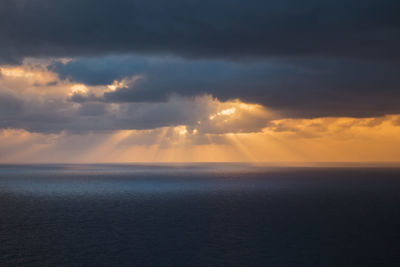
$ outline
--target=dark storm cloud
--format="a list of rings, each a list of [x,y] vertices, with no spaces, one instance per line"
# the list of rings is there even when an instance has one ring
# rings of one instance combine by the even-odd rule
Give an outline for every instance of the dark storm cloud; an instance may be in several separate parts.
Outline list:
[[[44,56],[67,57],[124,53],[141,53],[172,54],[180,56],[196,58],[256,58],[272,56],[305,56],[310,55],[359,58],[383,58],[388,59],[399,58],[400,39],[399,34],[400,25],[399,4],[398,0],[367,0],[359,1],[337,0],[307,0],[303,1],[293,0],[270,1],[248,0],[192,0],[188,1],[174,0],[116,0],[112,1],[100,0],[34,0],[1,0],[0,5],[0,61],[14,63],[27,56],[36,57]]]
[[[212,60],[200,60],[196,61],[180,59],[169,57],[137,57],[114,57],[81,59],[64,64],[56,64],[50,67],[64,78],[91,85],[110,84],[117,80],[127,77],[142,75],[129,87],[106,93],[101,99],[91,96],[73,95],[72,100],[78,102],[102,101],[109,102],[147,102],[164,101],[172,94],[190,96],[209,93],[223,100],[238,98],[244,101],[259,103],[279,111],[288,116],[301,117],[332,116],[376,116],[393,113],[400,113],[400,62],[375,60],[354,60],[314,58],[290,60],[277,59],[264,61],[240,63]]]

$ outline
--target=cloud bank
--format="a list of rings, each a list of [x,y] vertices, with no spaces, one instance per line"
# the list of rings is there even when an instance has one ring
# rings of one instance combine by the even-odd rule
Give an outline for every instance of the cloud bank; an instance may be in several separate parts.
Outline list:
[[[398,15],[399,3],[395,0],[370,0],[358,1],[336,0],[321,1],[313,0],[300,1],[292,0],[273,1],[209,0],[180,1],[142,0],[117,0],[113,1],[95,0],[78,1],[64,0],[55,1],[49,0],[3,0],[0,4],[0,59],[4,62],[16,62],[24,57],[38,57],[42,56],[65,57],[129,53],[170,54],[192,58],[222,58],[226,59],[253,58],[276,56],[308,56],[312,55],[334,57],[398,59],[400,55],[398,48],[400,40],[399,35],[400,20]]]

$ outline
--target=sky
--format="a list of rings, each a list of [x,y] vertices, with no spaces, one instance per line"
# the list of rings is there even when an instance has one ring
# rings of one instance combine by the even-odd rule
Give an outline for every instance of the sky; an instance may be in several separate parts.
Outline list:
[[[1,0],[0,5],[0,163],[192,162],[400,162],[400,3],[395,0],[366,0],[362,1],[336,0],[282,0],[278,1],[238,0],[167,0],[84,0]]]

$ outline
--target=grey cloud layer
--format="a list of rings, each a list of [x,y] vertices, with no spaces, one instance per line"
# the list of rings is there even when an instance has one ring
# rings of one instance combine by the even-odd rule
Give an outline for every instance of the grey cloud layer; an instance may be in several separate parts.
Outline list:
[[[397,0],[367,0],[359,1],[337,0],[307,0],[303,1],[293,0],[270,1],[248,0],[193,0],[189,1],[173,0],[116,0],[112,1],[100,0],[34,0],[1,0],[0,5],[0,60],[4,62],[16,62],[24,57],[53,56],[57,57],[91,55],[100,55],[116,53],[162,53],[197,58],[255,58],[271,56],[306,56],[313,55],[335,57],[399,59],[400,31],[399,3]]]
[[[206,106],[198,106],[190,101],[175,101],[154,105],[148,105],[144,104],[134,105],[125,104],[113,109],[109,104],[99,103],[86,103],[76,106],[72,103],[68,102],[63,99],[51,99],[45,98],[31,99],[33,98],[25,99],[20,96],[13,94],[8,94],[0,91],[0,128],[19,128],[34,132],[59,132],[64,130],[81,132],[94,131],[102,131],[128,129],[150,129],[167,126],[174,126],[182,124],[192,124],[206,115],[208,110]]]
[[[208,96],[192,98],[171,97],[164,103],[124,103],[115,105],[110,103],[96,103],[88,102],[77,104],[62,98],[40,97],[27,97],[0,89],[0,129],[8,128],[15,129],[24,129],[31,132],[56,133],[63,131],[76,132],[127,130],[139,130],[186,125],[189,131],[196,129],[199,133],[217,133],[257,132],[267,125],[272,116],[268,116],[249,113],[244,110],[236,110],[239,117],[228,122],[223,121],[225,117],[211,121],[208,116],[218,113],[223,107],[219,105],[224,105]]]
[[[254,62],[230,62],[214,60],[188,60],[171,57],[151,57],[138,56],[130,57],[83,58],[65,64],[59,63],[55,64],[49,67],[63,78],[91,85],[112,84],[114,80],[119,80],[125,77],[140,75],[144,78],[139,79],[128,88],[122,88],[114,92],[106,92],[102,98],[95,98],[91,96],[75,95],[72,100],[78,102],[91,101],[114,102],[149,102],[164,101],[172,94],[191,96],[207,93],[211,94],[222,100],[238,98],[244,101],[259,103],[292,117],[345,116],[376,116],[393,113],[400,113],[400,62],[393,61],[361,60],[314,58],[290,60],[276,59]]]

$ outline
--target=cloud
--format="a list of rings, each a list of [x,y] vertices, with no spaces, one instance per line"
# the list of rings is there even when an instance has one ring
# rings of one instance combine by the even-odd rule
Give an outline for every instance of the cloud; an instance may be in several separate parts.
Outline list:
[[[129,161],[187,161],[300,160],[319,161],[400,160],[399,116],[386,114],[400,114],[400,21],[398,1],[298,0],[267,1],[251,0],[195,0],[191,1],[131,0],[104,1],[100,0],[1,0],[0,6],[0,162],[36,161],[69,162],[73,159],[80,162]]]
[[[111,56],[94,58],[81,58],[71,61],[66,64],[58,63],[50,65],[50,69],[59,74],[61,78],[91,85],[105,85],[136,76],[133,82],[97,97],[90,96],[85,99],[82,95],[73,96],[73,100],[78,102],[89,101],[99,101],[119,103],[159,102],[166,101],[170,95],[192,96],[210,94],[224,101],[238,98],[245,102],[258,103],[291,117],[351,116],[360,117],[378,116],[400,112],[400,90],[400,62],[394,61],[314,58],[282,59],[273,59],[255,62],[229,62],[217,60],[187,60],[174,57],[140,56]]]
[[[238,100],[222,102],[209,95],[186,97],[175,95],[168,97],[164,102],[140,103],[131,103],[127,102],[115,103],[100,101],[96,95],[100,95],[105,91],[112,91],[114,87],[106,86],[92,86],[56,80],[57,85],[32,85],[36,79],[27,80],[24,75],[31,72],[27,68],[21,67],[16,71],[19,73],[17,77],[4,75],[0,78],[0,128],[23,129],[31,132],[58,133],[63,131],[72,132],[94,132],[124,130],[133,130],[152,129],[164,127],[177,127],[183,125],[193,131],[204,133],[218,132],[219,133],[260,131],[274,115],[261,106],[246,104]],[[125,84],[120,82],[113,86],[124,88]],[[86,101],[78,101],[77,96],[81,96]],[[3,73],[10,73],[7,68],[3,68]],[[127,79],[127,84],[135,79]],[[234,112],[226,113],[226,110],[234,110]]]
[[[398,48],[400,44],[399,32],[400,20],[398,14],[399,4],[397,0],[365,1],[330,0],[326,1],[308,0],[299,2],[294,0],[271,1],[211,0],[180,1],[142,0],[120,0],[110,1],[88,0],[84,1],[72,0],[16,0],[5,0],[0,2],[0,61],[14,63],[25,57],[67,57],[133,53],[168,54],[192,58],[218,58],[231,59],[279,56],[289,57],[314,55],[331,57],[399,59],[400,54]]]
[[[368,131],[374,132],[383,131],[386,129],[396,127],[396,122],[400,115],[388,115],[388,116],[364,118],[337,117],[308,119],[280,119],[271,121],[266,128],[267,131],[291,136],[295,138],[315,138],[334,137],[338,139],[355,138],[355,136],[360,136],[364,133],[368,133]]]
[[[210,0],[178,1],[144,0],[88,1],[68,0],[53,1],[49,0],[3,0],[0,4],[0,64],[18,64],[27,57],[40,58],[64,58],[51,64],[50,69],[59,75],[61,84],[68,80],[90,86],[114,86],[114,91],[104,91],[100,94],[73,94],[69,99],[78,103],[94,101],[112,103],[166,102],[172,94],[187,97],[209,94],[223,101],[239,99],[247,103],[258,103],[289,117],[353,116],[362,117],[399,113],[400,61],[400,35],[399,2],[394,0],[370,0],[362,1],[330,0],[326,1],[308,0],[299,2],[294,0],[272,1]],[[34,84],[55,87],[58,79],[43,76]],[[121,87],[112,84],[134,77],[138,79]]]

